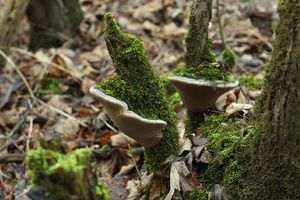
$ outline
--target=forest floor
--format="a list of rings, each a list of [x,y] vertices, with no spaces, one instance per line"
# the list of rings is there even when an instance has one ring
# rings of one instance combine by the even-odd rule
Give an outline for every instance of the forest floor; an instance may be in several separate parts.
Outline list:
[[[110,145],[113,149],[113,153],[108,158],[96,160],[97,170],[103,181],[111,190],[112,199],[123,199],[128,197],[131,180],[135,180],[138,176],[136,168],[140,169],[143,157],[141,153],[133,156],[127,151],[129,145],[132,150],[142,147],[135,142],[120,135],[104,113],[102,105],[89,93],[89,88],[114,72],[111,60],[107,50],[103,36],[104,25],[103,20],[104,13],[110,11],[115,16],[123,31],[132,33],[145,42],[148,57],[152,64],[157,74],[164,74],[184,65],[184,38],[187,32],[188,22],[188,15],[191,1],[177,0],[166,0],[164,9],[160,0],[81,0],[82,7],[85,16],[76,37],[70,39],[63,47],[31,52],[27,50],[29,39],[29,25],[24,17],[18,33],[19,37],[11,51],[6,65],[0,77],[0,198],[10,199],[23,197],[30,187],[28,182],[29,174],[22,161],[27,152],[37,146],[39,138],[44,137],[50,139],[60,137],[67,145],[69,151],[83,147],[98,149],[105,145]],[[277,0],[220,0],[220,8],[226,41],[238,56],[237,61],[238,65],[234,71],[237,76],[248,75],[264,78],[264,64],[268,62],[272,46],[273,35],[272,28],[278,17],[275,13]],[[216,10],[214,7],[213,16],[213,21],[210,28],[210,36],[213,40],[213,50],[218,57],[222,47],[216,16]],[[179,114],[184,109],[180,102],[176,109]],[[27,80],[28,84],[24,82],[23,77]]]

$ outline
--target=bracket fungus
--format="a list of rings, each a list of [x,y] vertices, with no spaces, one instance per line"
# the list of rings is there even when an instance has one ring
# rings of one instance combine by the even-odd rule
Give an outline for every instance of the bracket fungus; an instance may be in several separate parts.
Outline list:
[[[197,79],[186,77],[175,76],[169,78],[177,90],[183,102],[186,106],[189,111],[194,112],[203,112],[214,105],[218,97],[224,93],[238,86],[238,81],[233,82],[215,81],[211,81],[203,79]]]
[[[90,88],[90,93],[96,96],[101,102],[104,106],[105,110],[110,117],[114,124],[125,134],[130,137],[134,139],[145,147],[150,147],[156,145],[160,141],[163,136],[162,131],[167,125],[166,121],[160,120],[150,120],[142,117],[132,111],[128,110],[128,105],[124,102],[102,92],[94,87]]]

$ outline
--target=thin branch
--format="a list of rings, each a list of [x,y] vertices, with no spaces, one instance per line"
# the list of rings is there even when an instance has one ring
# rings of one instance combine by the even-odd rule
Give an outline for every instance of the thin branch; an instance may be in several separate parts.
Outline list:
[[[4,155],[0,155],[0,164],[7,163],[19,162],[23,162],[24,158],[25,158],[25,154],[6,154]]]
[[[30,149],[30,142],[32,134],[33,126],[33,117],[31,114],[30,119],[30,124],[29,129],[28,133],[29,131],[26,143],[26,147],[27,153]]]

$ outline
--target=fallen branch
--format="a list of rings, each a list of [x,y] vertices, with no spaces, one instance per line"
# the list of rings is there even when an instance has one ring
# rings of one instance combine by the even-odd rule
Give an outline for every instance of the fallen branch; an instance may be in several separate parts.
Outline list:
[[[0,164],[7,163],[16,163],[23,162],[24,158],[25,158],[25,154],[6,154],[4,155],[0,155]]]

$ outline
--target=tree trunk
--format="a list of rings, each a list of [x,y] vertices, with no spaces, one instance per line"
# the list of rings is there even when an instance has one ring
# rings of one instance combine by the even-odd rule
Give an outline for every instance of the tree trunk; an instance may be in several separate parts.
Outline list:
[[[279,200],[283,199],[288,200],[300,200],[300,95],[300,13],[300,0],[281,0],[278,9],[280,16],[280,20],[276,32],[276,38],[272,55],[272,59],[268,67],[263,96],[260,100],[260,109],[263,113],[263,118],[254,151],[256,152],[251,163],[252,175],[247,179],[248,189],[245,199],[256,199],[265,200],[270,199]]]
[[[7,53],[11,44],[15,38],[17,30],[18,30],[21,20],[25,13],[26,8],[29,2],[29,0],[21,0],[23,1],[17,0],[6,0],[5,3],[4,12],[0,21],[0,49]],[[3,67],[5,63],[5,59],[1,56],[0,57],[0,72]]]
[[[64,42],[71,41],[71,38],[76,31],[80,23],[83,18],[83,14],[81,10],[80,5],[78,0],[31,0],[28,6],[27,12],[28,16],[31,26],[31,38],[29,48],[32,50],[36,50],[40,48],[45,48],[56,47],[60,46]]]
[[[185,57],[185,62],[187,67],[196,67],[202,64],[206,61],[211,62],[211,57],[209,39],[208,35],[209,23],[211,19],[212,5],[212,0],[193,0],[189,20],[189,29],[188,34],[185,40],[186,46],[187,51]],[[195,113],[188,110],[187,112],[186,129],[185,133],[188,134],[195,132],[198,127],[203,123],[205,118],[203,113]]]
[[[208,34],[209,23],[211,19],[212,5],[212,0],[193,0],[192,6],[189,19],[189,29],[188,34],[185,40],[186,46],[187,51],[185,57],[186,67],[196,67],[206,61],[210,61],[210,52]]]

